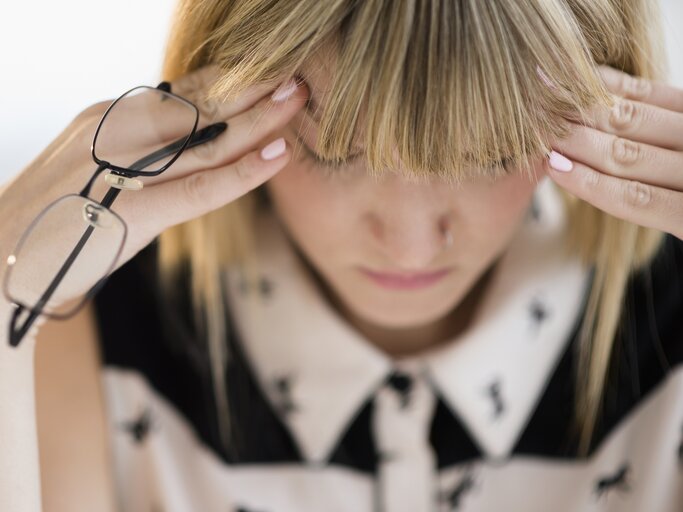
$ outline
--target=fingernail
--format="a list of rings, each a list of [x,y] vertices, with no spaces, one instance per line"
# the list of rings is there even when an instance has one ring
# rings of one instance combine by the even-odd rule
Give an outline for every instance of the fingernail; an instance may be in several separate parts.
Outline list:
[[[272,101],[279,102],[283,101],[290,96],[295,92],[297,88],[297,84],[295,80],[290,78],[288,81],[280,85],[274,92],[271,97]]]
[[[267,160],[271,160],[281,155],[285,152],[286,146],[284,138],[281,137],[270,143],[261,150],[261,155],[262,159]]]
[[[568,159],[562,155],[552,150],[549,156],[549,163],[552,168],[558,171],[567,172],[571,171],[573,168],[573,163]]]

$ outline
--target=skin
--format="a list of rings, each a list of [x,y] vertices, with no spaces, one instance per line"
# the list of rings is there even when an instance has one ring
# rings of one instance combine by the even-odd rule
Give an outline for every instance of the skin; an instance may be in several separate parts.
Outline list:
[[[573,161],[573,168],[568,173],[549,169],[549,175],[558,185],[607,213],[636,224],[669,233],[683,240],[683,90],[666,84],[631,76],[613,68],[601,66],[599,70],[606,86],[615,96],[616,102],[613,108],[598,108],[591,116],[591,122],[584,125],[573,124],[571,136],[552,142],[553,149]]]
[[[497,260],[509,244],[525,215],[538,180],[545,171],[543,161],[539,162],[536,180],[515,172],[494,182],[485,179],[467,182],[459,187],[449,186],[435,178],[428,182],[412,181],[396,171],[377,181],[367,175],[362,158],[328,176],[311,158],[309,151],[314,150],[318,126],[306,109],[301,109],[281,133],[294,148],[292,160],[264,185],[276,211],[306,264],[331,304],[348,322],[373,344],[393,356],[408,355],[444,342],[465,329],[490,279]],[[358,270],[359,264],[375,271],[394,272],[427,272],[451,266],[453,271],[434,285],[415,290],[392,290],[379,286]],[[327,87],[325,65],[321,62],[308,68],[303,75],[314,102],[324,106]],[[445,249],[439,223],[449,224],[453,237],[453,245]]]
[[[572,170],[563,172],[552,168],[546,158],[538,162],[534,180],[515,172],[495,182],[470,182],[455,190],[440,182],[414,183],[395,172],[377,183],[366,176],[361,163],[345,170],[343,175],[325,178],[304,150],[266,185],[277,212],[329,300],[345,319],[371,342],[393,356],[408,355],[446,341],[464,331],[481,298],[498,259],[508,245],[522,221],[538,179],[545,173],[559,186],[605,212],[632,223],[670,233],[683,241],[683,89],[633,76],[602,65],[597,69],[617,101],[613,109],[598,107],[586,125],[575,124],[569,137],[551,142],[552,149],[568,159]],[[358,264],[380,271],[429,271],[452,265],[455,270],[434,286],[415,291],[392,291],[380,288],[357,271]],[[291,121],[286,135],[294,147],[298,144],[295,134],[313,151],[317,125],[303,109]],[[304,76],[314,98],[324,106],[325,74],[312,71]],[[443,251],[437,225],[444,220],[450,225],[454,239],[453,246]],[[310,70],[325,68],[320,62]]]

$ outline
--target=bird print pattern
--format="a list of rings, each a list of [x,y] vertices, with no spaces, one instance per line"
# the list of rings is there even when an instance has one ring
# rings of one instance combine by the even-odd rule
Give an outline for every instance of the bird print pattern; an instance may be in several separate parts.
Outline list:
[[[502,380],[497,376],[486,388],[486,393],[493,405],[493,411],[492,418],[495,420],[500,418],[505,413],[505,404],[502,395]]]
[[[552,313],[552,311],[548,302],[543,293],[538,293],[532,297],[531,301],[528,306],[528,312],[530,320],[530,329],[532,332],[532,339],[538,335],[538,332],[542,325],[548,321]]]
[[[136,444],[140,444],[143,443],[150,433],[156,426],[152,416],[151,408],[147,405],[140,413],[137,418],[120,423],[119,427],[130,435]]]
[[[272,392],[277,409],[284,415],[288,415],[298,410],[298,406],[295,403],[292,396],[293,377],[290,375],[276,376],[272,380]]]
[[[439,493],[439,502],[443,505],[442,510],[447,510],[448,512],[462,510],[461,508],[462,502],[466,495],[470,493],[477,485],[472,469],[468,468],[460,480],[458,480],[452,488],[448,490],[441,490]]]
[[[270,298],[274,291],[275,286],[273,280],[265,276],[260,275],[256,283],[249,283],[247,279],[243,277],[239,283],[239,289],[241,294],[245,295],[255,291],[260,294],[261,297],[266,298]]]
[[[601,477],[595,484],[595,493],[598,499],[606,494],[609,490],[613,489],[623,491],[630,491],[630,485],[628,480],[631,472],[630,464],[624,462],[616,471],[615,473]]]

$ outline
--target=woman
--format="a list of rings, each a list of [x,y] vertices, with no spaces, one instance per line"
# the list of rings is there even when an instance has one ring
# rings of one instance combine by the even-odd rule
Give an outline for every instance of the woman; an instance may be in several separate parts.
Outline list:
[[[37,510],[40,497],[32,404],[32,350],[38,340],[36,383],[43,502],[48,509],[197,510],[678,510],[683,503],[682,438],[683,182],[683,91],[661,84],[656,10],[646,0],[449,2],[181,1],[163,70],[174,92],[193,100],[202,110],[202,125],[227,120],[229,129],[213,143],[187,151],[165,174],[145,180],[144,190],[122,195],[115,206],[132,231],[115,273],[83,313],[62,324],[39,323],[19,349],[1,348],[0,389],[6,412],[0,424],[2,510]],[[15,216],[0,232],[8,248],[48,199],[77,189],[91,164],[82,148],[107,105],[93,105],[1,193],[0,212]],[[47,173],[70,166],[76,169],[54,190],[22,202]],[[72,389],[92,390],[75,404]]]

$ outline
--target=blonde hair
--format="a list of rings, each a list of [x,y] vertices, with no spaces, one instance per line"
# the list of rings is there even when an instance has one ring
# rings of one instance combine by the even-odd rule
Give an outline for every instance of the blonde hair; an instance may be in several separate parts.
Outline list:
[[[360,111],[364,108],[368,174],[375,176],[395,167],[394,148],[405,172],[416,177],[437,176],[456,181],[473,176],[492,178],[491,164],[505,157],[518,169],[531,173],[531,161],[547,152],[550,139],[567,135],[571,121],[584,121],[593,107],[613,103],[595,68],[601,63],[647,79],[661,79],[665,71],[658,5],[650,0],[370,0],[355,2],[347,0],[179,0],[164,63],[163,78],[169,81],[207,64],[217,64],[224,72],[207,96],[228,101],[256,82],[275,84],[290,76],[297,77],[302,63],[324,45],[331,45],[337,55],[326,107],[322,113],[317,146],[322,157],[339,160],[349,154]],[[576,424],[580,429],[579,451],[588,452],[600,409],[613,346],[620,324],[628,276],[653,260],[665,234],[617,219],[560,189],[570,217],[566,249],[596,270],[579,336],[579,360],[576,378]],[[208,348],[222,440],[230,443],[225,371],[227,361],[225,299],[220,288],[220,273],[230,264],[244,265],[251,276],[255,275],[250,263],[255,216],[263,204],[260,188],[220,209],[165,231],[159,238],[159,267],[161,282],[169,294],[183,262],[190,267],[192,304],[197,325],[202,326]],[[539,77],[538,70],[555,85],[549,88]]]

